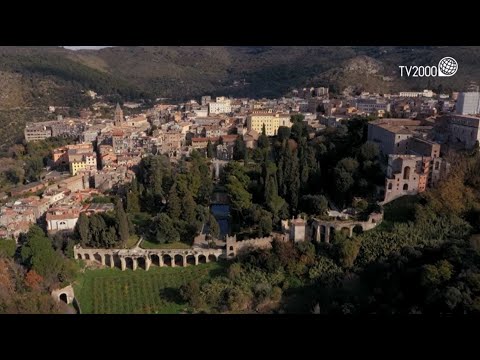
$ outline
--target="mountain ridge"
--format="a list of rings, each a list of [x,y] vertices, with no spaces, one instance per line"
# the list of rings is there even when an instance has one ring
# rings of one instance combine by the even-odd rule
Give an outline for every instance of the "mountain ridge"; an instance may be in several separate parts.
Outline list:
[[[110,102],[119,102],[143,99],[151,102],[156,98],[168,98],[172,100],[186,100],[204,95],[267,98],[286,96],[293,88],[328,86],[333,94],[340,94],[346,91],[354,94],[363,91],[386,93],[411,90],[431,89],[437,92],[461,91],[467,89],[470,81],[480,81],[480,47],[402,46],[164,46],[110,47],[97,50],[71,50],[56,46],[44,47],[5,47],[0,47],[0,132],[5,133],[0,139],[19,140],[25,122],[45,120],[48,116],[46,109],[50,105],[71,107],[73,116],[81,108],[91,106],[92,100],[85,95],[86,90],[93,90]],[[457,59],[459,66],[457,75],[447,78],[400,78],[398,65],[436,65],[444,56],[451,56]],[[23,109],[17,115],[14,109]],[[29,112],[24,109],[35,109]]]

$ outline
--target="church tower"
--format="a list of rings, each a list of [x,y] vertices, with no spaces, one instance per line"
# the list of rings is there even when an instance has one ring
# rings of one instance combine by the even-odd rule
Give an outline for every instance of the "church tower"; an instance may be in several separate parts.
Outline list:
[[[114,125],[116,126],[120,126],[124,125],[124,120],[123,111],[120,106],[118,102],[116,105],[116,106],[114,118]]]

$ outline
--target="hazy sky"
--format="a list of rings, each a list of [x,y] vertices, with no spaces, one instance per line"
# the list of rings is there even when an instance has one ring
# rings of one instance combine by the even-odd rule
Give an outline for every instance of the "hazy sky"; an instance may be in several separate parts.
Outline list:
[[[85,49],[96,50],[108,47],[112,47],[110,46],[65,46],[63,47],[72,50],[78,50]]]

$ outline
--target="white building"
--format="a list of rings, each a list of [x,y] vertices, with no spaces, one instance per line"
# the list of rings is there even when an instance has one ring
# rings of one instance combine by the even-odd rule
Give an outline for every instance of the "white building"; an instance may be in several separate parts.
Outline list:
[[[60,207],[48,209],[46,216],[47,228],[48,232],[67,231],[73,231],[78,220],[80,214],[80,210],[79,208],[64,206],[66,207]]]
[[[419,96],[419,92],[400,92],[399,95],[401,97],[417,97]]]
[[[209,114],[215,114],[230,113],[231,111],[231,105],[230,100],[220,97],[219,99],[218,97],[216,102],[211,102],[208,104],[209,108]],[[223,101],[218,101],[220,99]]]
[[[456,106],[456,110],[457,114],[464,115],[471,115],[480,113],[480,92],[461,92],[458,96]]]
[[[194,110],[195,116],[200,117],[207,117],[209,111],[207,107],[203,108],[196,109]]]

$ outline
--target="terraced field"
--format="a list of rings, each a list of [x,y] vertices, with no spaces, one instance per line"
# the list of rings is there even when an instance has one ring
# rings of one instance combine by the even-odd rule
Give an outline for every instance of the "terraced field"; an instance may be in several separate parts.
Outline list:
[[[183,302],[179,294],[179,289],[181,285],[193,279],[204,280],[223,273],[225,266],[221,263],[209,263],[196,266],[170,268],[166,267],[151,267],[149,271],[139,269],[135,271],[129,270],[123,271],[115,269],[88,270],[79,277],[74,285],[75,294],[80,304],[82,313],[87,314],[172,314],[184,312],[188,312],[188,305]]]

